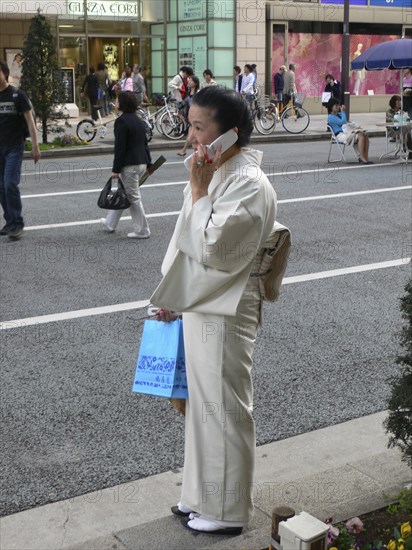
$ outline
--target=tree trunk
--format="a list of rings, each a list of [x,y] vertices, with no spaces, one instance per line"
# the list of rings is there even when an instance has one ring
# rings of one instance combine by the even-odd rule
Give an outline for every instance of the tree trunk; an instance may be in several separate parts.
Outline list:
[[[47,119],[43,118],[42,121],[42,142],[46,144],[47,142],[48,144],[47,137]]]

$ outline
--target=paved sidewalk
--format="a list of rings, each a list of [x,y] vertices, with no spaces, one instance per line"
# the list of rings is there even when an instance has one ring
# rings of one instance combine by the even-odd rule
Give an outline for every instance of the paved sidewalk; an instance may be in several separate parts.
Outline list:
[[[401,461],[399,451],[386,449],[388,438],[381,425],[387,413],[379,413],[269,444],[257,448],[256,459],[255,494],[256,512],[253,524],[238,537],[225,537],[200,534],[196,535],[181,526],[178,518],[171,514],[170,507],[179,500],[182,471],[171,471],[122,485],[4,517],[0,521],[0,550],[53,550],[70,548],[80,550],[181,550],[208,549],[221,550],[260,550],[269,546],[271,531],[271,512],[274,506],[287,505],[299,512],[303,510],[322,520],[334,512],[337,520],[345,519],[385,506],[384,493],[394,495],[412,479],[412,471]]]
[[[281,124],[277,124],[274,132],[267,136],[261,135],[255,129],[252,135],[252,144],[262,143],[297,142],[317,140],[330,140],[330,134],[326,131],[327,117],[326,113],[322,115],[311,115],[311,121],[306,131],[301,134],[291,134],[285,131]],[[114,150],[114,144],[113,123],[109,123],[106,135],[102,140],[98,134],[88,146],[71,147],[42,152],[42,158],[61,157],[76,157],[84,155],[112,154]],[[385,135],[385,113],[356,113],[351,117],[353,122],[357,123],[369,131],[370,137],[380,137]],[[155,129],[153,138],[149,145],[152,151],[159,150],[181,148],[185,140],[172,140],[159,135]],[[77,123],[85,117],[69,119],[70,126],[65,132],[76,136]],[[57,135],[50,134],[50,142]],[[110,116],[103,119],[104,122],[111,120]],[[25,157],[31,157],[30,153],[25,153]]]

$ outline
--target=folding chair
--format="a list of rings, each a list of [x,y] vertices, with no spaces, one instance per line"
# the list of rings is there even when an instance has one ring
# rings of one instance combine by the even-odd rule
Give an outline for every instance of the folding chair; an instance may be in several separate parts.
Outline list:
[[[346,145],[345,143],[341,143],[337,140],[337,136],[334,133],[330,125],[327,125],[329,131],[331,136],[329,151],[327,163],[331,163],[343,161],[346,162],[346,159],[344,154]],[[331,160],[331,156],[333,144],[334,146],[335,144],[339,152],[340,157],[334,160]]]
[[[385,153],[380,156],[379,161],[386,157],[389,157],[393,155],[394,158],[397,158],[400,154],[402,148],[401,141],[401,133],[399,129],[397,130],[392,127],[390,132],[390,128],[386,127],[385,132]],[[391,149],[389,143],[395,138],[394,144]]]

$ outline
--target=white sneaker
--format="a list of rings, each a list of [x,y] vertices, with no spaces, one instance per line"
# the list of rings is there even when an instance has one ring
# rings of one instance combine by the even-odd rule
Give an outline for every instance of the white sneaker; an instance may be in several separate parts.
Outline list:
[[[146,239],[150,237],[150,232],[146,233],[140,234],[133,232],[132,232],[128,234],[127,237],[133,239]]]
[[[105,218],[101,218],[100,221],[100,222],[104,227],[106,232],[112,233],[116,230],[114,228],[108,225]]]

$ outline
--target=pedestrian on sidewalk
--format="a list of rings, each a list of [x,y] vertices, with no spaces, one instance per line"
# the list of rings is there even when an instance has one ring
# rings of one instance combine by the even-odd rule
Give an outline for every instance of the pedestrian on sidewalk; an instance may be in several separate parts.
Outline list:
[[[133,72],[131,76],[133,83],[133,92],[135,93],[137,100],[138,106],[139,108],[145,99],[147,102],[146,88],[144,79],[141,73],[141,67],[136,64],[133,67]]]
[[[123,78],[120,85],[122,91],[129,91],[133,92],[134,88],[133,80],[131,74],[132,76],[132,70],[127,64],[124,70],[124,80]]]
[[[244,72],[242,77],[241,90],[241,94],[245,97],[248,102],[251,110],[252,108],[252,104],[254,97],[254,75],[252,71],[252,65],[246,64],[244,67]]]
[[[291,63],[289,66],[289,70],[286,71],[284,75],[283,103],[285,105],[287,105],[297,91],[295,75],[295,64]]]
[[[284,75],[286,71],[286,65],[280,65],[279,70],[275,73],[274,80],[274,93],[278,102],[278,112],[282,111],[283,105],[283,99],[284,79]]]
[[[150,171],[151,163],[151,157],[148,146],[144,122],[136,115],[137,103],[136,95],[131,91],[121,91],[118,98],[118,109],[123,113],[116,120],[114,125],[115,145],[115,151],[112,172],[112,179],[121,177],[128,197],[130,201],[130,211],[132,219],[133,231],[127,235],[128,238],[145,239],[150,237],[150,231],[141,199],[139,184],[139,180],[146,170]],[[113,233],[123,213],[123,210],[111,210],[106,217],[100,220],[107,232]]]
[[[102,108],[102,116],[108,116],[109,112],[108,97],[108,86],[110,82],[109,75],[104,63],[98,63],[98,69],[96,75],[99,81],[100,95],[99,101]]]
[[[184,101],[184,114],[187,127],[188,125],[188,115],[191,103],[194,96],[199,90],[200,84],[199,78],[194,75],[187,78],[189,79],[187,84],[188,88],[188,92]],[[180,156],[185,156],[189,147],[191,144],[191,136],[189,131],[187,136],[183,147],[177,154]]]
[[[9,69],[6,63],[0,60],[0,201],[3,211],[4,218],[6,223],[0,231],[0,235],[8,235],[11,240],[19,240],[22,236],[24,225],[22,214],[22,203],[19,188],[24,148],[24,144],[28,130],[32,144],[32,156],[35,163],[39,161],[41,155],[38,143],[37,133],[33,117],[31,104],[26,95],[19,89],[15,88],[8,83]]]
[[[180,108],[186,96],[188,91],[187,84],[188,77],[194,75],[193,69],[188,66],[182,66],[178,74],[168,83],[168,87],[171,91],[172,97],[177,103]]]
[[[326,83],[325,86],[324,91],[322,95],[322,105],[326,108],[328,108],[328,104],[331,98],[338,99],[340,103],[342,101],[341,94],[341,86],[340,82],[336,80],[332,74],[327,74],[325,78]]]
[[[184,191],[184,203],[162,265],[163,279],[151,298],[151,303],[159,308],[158,320],[170,321],[176,318],[175,312],[182,312],[189,398],[186,402],[185,425],[185,454],[181,500],[171,511],[181,517],[185,527],[198,532],[228,535],[239,535],[253,515],[253,501],[250,492],[253,485],[255,449],[255,427],[253,418],[252,353],[261,316],[261,297],[258,278],[253,268],[258,254],[274,225],[276,210],[276,193],[261,168],[262,153],[247,147],[253,128],[250,110],[244,96],[228,88],[212,85],[199,91],[193,98],[189,114],[191,139],[197,150],[191,159],[189,183]],[[208,156],[206,147],[223,134],[233,137],[233,130],[237,142],[218,147],[213,155]]]
[[[212,71],[209,69],[205,69],[203,73],[204,81],[202,82],[201,87],[202,89],[206,87],[211,86],[217,85],[217,83],[214,79],[214,77]]]
[[[240,93],[241,89],[243,76],[241,70],[240,66],[236,65],[235,67],[234,65],[234,74],[235,84],[234,88],[236,92]]]
[[[85,78],[82,85],[80,94],[82,98],[86,94],[89,100],[91,109],[91,115],[93,120],[96,121],[98,120],[97,107],[98,98],[99,94],[99,82],[98,78],[95,73],[95,67],[91,66],[89,69],[89,74]]]

